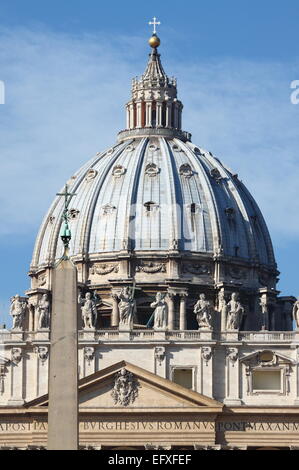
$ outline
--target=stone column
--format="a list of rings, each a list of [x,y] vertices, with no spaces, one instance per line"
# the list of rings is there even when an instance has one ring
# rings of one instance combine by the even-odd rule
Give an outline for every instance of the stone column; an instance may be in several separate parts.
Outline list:
[[[146,102],[146,123],[145,127],[151,127],[152,123],[152,103],[150,102]]]
[[[229,347],[226,351],[226,372],[225,376],[226,384],[226,397],[224,400],[224,404],[231,406],[236,406],[241,405],[239,386],[239,371],[238,348],[234,347]]]
[[[175,328],[175,317],[174,302],[175,294],[173,293],[168,293],[168,330],[174,330]]]
[[[172,126],[172,102],[167,102],[166,107],[166,127],[171,128]]]
[[[140,102],[139,101],[136,105],[136,126],[137,128],[141,128],[142,127],[141,122],[142,107],[142,103]]]
[[[178,129],[181,129],[182,127],[182,110],[183,106],[181,105],[179,106],[178,115]]]
[[[127,104],[126,111],[126,128],[129,129],[130,127],[130,114],[129,107]]]
[[[180,296],[180,316],[179,329],[182,330],[186,330],[187,328],[186,308],[186,303],[187,293],[181,293]]]
[[[11,350],[11,385],[12,395],[8,402],[8,406],[20,406],[24,404],[23,389],[23,364],[24,360],[23,351],[21,347],[13,347]]]
[[[132,102],[129,106],[130,111],[129,116],[130,114],[130,121],[129,128],[132,129],[134,128],[134,106]]]
[[[156,105],[156,117],[157,127],[162,127],[162,102],[157,102]]]
[[[77,308],[78,304],[77,283],[77,272],[70,260],[62,260],[53,271],[53,296],[51,322],[51,347],[49,373],[49,396],[48,419],[48,450],[78,450],[78,444],[78,323]]]
[[[174,106],[174,128],[177,129],[178,127],[178,105],[175,101]]]
[[[38,302],[37,303],[35,306],[34,313],[34,331],[38,331],[39,327],[39,309],[37,308]],[[40,296],[38,299],[39,302],[40,298]]]
[[[34,327],[34,319],[35,309],[36,307],[34,305],[30,304],[28,310],[28,331],[33,331]]]
[[[116,292],[112,292],[111,296],[112,298],[112,311],[111,322],[111,326],[119,327],[119,314],[118,301],[118,297]]]
[[[212,346],[206,345],[201,347],[200,356],[201,354],[200,363],[200,373],[198,378],[197,391],[202,394],[208,396],[212,398],[213,396],[213,350]]]

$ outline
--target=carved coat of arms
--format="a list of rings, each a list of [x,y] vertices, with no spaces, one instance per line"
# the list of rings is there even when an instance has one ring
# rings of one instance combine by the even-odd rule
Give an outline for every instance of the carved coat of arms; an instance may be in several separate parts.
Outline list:
[[[111,393],[114,403],[120,405],[124,406],[128,406],[129,404],[133,403],[138,395],[138,389],[140,385],[134,375],[130,372],[123,368],[115,376],[115,380],[113,389]]]

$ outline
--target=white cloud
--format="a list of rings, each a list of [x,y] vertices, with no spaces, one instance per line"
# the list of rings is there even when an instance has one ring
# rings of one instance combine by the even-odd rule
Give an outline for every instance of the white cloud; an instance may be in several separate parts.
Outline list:
[[[2,221],[0,233],[30,232],[35,229],[55,194],[74,171],[93,155],[114,143],[117,131],[124,127],[125,117],[123,106],[129,97],[131,77],[143,72],[147,58],[143,39],[136,40],[133,48],[129,46],[129,38],[121,38],[103,41],[101,36],[74,37],[50,32],[16,30],[0,32],[0,78],[6,85],[6,104],[0,107],[1,128],[0,133],[1,166],[0,181],[0,216]],[[298,64],[249,62],[230,59],[220,59],[202,63],[199,52],[192,63],[167,63],[167,73],[178,76],[179,93],[184,103],[184,129],[192,132],[194,142],[210,150],[225,163],[237,172],[256,198],[272,232],[291,237],[299,235],[299,199],[297,195],[299,176],[298,153],[299,131],[299,106],[292,105],[290,99],[290,83],[297,78]],[[171,51],[163,51],[169,58]]]

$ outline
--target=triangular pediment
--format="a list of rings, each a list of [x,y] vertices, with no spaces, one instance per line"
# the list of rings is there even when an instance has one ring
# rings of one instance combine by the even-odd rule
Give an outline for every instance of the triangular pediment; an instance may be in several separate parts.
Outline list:
[[[198,411],[199,406],[201,411],[218,412],[223,408],[223,404],[217,401],[181,386],[139,367],[125,361],[121,361],[111,366],[84,378],[79,381],[79,405],[82,410],[87,409],[97,410],[106,409],[121,410],[125,409],[161,411],[166,410],[180,411],[194,410]],[[25,405],[27,407],[48,406],[48,396],[46,395],[30,402]]]
[[[262,364],[262,362],[265,366],[267,364],[267,360],[262,360],[266,358],[272,366],[273,365],[280,363],[290,364],[292,365],[296,364],[296,361],[295,361],[291,358],[282,354],[281,353],[276,351],[272,351],[271,349],[262,349],[264,350],[259,350],[252,353],[247,354],[240,359],[241,364],[242,363],[249,363],[255,361],[257,365],[258,364]],[[268,359],[267,355],[269,355]]]

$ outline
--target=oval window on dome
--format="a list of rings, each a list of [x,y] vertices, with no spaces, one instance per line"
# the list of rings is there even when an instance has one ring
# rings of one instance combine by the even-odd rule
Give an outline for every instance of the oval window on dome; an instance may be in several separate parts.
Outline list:
[[[172,149],[177,152],[179,152],[181,150],[179,146],[175,144],[172,146]]]
[[[186,163],[186,164],[181,165],[179,171],[180,175],[183,176],[187,178],[189,178],[193,175],[193,171],[190,165]]]
[[[217,180],[221,179],[221,175],[219,170],[216,168],[212,168],[210,171],[210,173],[212,177],[213,178]]]
[[[148,163],[145,169],[145,174],[146,174],[151,177],[155,177],[159,172],[160,170],[157,166],[157,165],[153,163]]]
[[[76,209],[70,209],[69,212],[69,218],[72,220],[76,219],[78,216],[80,211]]]
[[[154,144],[150,144],[148,148],[150,151],[155,151],[159,148]]]
[[[114,151],[114,148],[110,148],[107,152],[107,155],[111,155]]]
[[[87,171],[85,178],[88,182],[89,181],[95,178],[96,177],[98,172],[94,169],[91,169]]]
[[[134,151],[135,147],[134,146],[130,144],[130,145],[127,146],[126,149],[129,153],[130,152]]]
[[[123,166],[119,165],[118,165],[113,168],[112,174],[115,178],[119,178],[125,174],[126,170]]]

